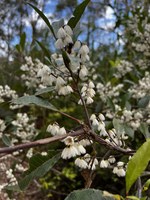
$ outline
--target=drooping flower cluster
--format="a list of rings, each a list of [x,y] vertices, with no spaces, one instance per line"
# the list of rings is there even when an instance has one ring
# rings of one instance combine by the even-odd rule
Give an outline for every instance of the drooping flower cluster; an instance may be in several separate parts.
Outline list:
[[[91,80],[87,85],[86,82],[83,86],[81,90],[81,94],[86,104],[90,104],[93,103],[94,100],[93,99],[94,95],[95,97],[95,92],[94,88],[95,86],[93,82]],[[81,98],[78,103],[79,104],[83,105],[82,104]]]
[[[67,147],[66,146],[62,152],[61,157],[64,159],[69,159],[73,157],[78,156],[82,154],[85,154],[86,153],[86,149],[79,143],[74,141],[74,138],[70,136],[68,136],[68,137],[64,139],[64,142]]]
[[[47,128],[47,132],[50,132],[53,136],[56,135],[62,135],[66,134],[66,131],[64,127],[59,128],[61,127],[56,123],[52,124],[54,125],[49,124]]]
[[[58,49],[62,49],[68,45],[73,43],[72,37],[71,36],[73,35],[72,28],[71,30],[70,26],[66,25],[65,26],[60,28],[57,33],[57,38],[58,38],[55,44],[56,48]]]

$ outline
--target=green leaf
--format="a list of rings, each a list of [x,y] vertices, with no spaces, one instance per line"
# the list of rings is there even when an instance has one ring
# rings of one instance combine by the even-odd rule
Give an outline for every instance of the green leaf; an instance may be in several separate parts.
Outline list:
[[[18,43],[15,47],[19,53],[21,51],[20,46]]]
[[[150,139],[148,140],[141,146],[130,160],[127,166],[126,177],[126,189],[127,193],[128,193],[130,189],[133,184],[145,169],[147,167],[148,163],[150,160]]]
[[[148,105],[150,100],[150,96],[146,96],[142,98],[141,98],[138,103],[138,107],[143,108],[144,108]]]
[[[49,60],[51,63],[51,60],[50,51],[40,42],[36,40],[35,40],[41,48],[43,51],[45,55]]]
[[[114,118],[113,121],[113,125],[115,129],[118,136],[120,136],[124,131],[124,127],[120,119],[118,119]]]
[[[145,123],[141,123],[140,128],[140,130],[143,134],[145,138],[145,139],[150,138],[150,134],[148,125]]]
[[[111,98],[107,97],[107,103],[108,105],[112,110],[113,111],[115,112],[115,106]]]
[[[25,105],[34,104],[38,106],[46,108],[54,111],[58,111],[53,105],[46,100],[43,99],[39,97],[33,96],[35,95],[32,95],[28,96],[24,96],[17,99],[13,99],[12,102],[12,103],[16,104],[20,104]]]
[[[124,129],[125,133],[126,134],[132,138],[134,138],[134,130],[126,124],[123,124]]]
[[[23,178],[19,183],[19,186],[21,190],[24,190],[29,184],[32,180],[38,178],[42,177],[57,163],[60,158],[61,153],[58,153],[58,154],[44,162],[42,163],[42,161],[40,156],[37,156],[36,159],[35,159],[30,162],[30,166],[32,164],[34,166],[33,170],[30,170],[30,173]],[[43,164],[40,165],[39,167],[39,163],[41,163]]]
[[[25,46],[26,36],[25,32],[21,35],[20,40],[20,45],[23,52]]]
[[[65,51],[62,51],[63,60],[66,67],[69,68],[70,62],[71,62],[69,57]]]
[[[129,199],[134,200],[140,200],[138,197],[134,196],[128,196],[125,198]]]
[[[68,24],[72,29],[75,28],[81,17],[84,12],[85,9],[90,1],[91,0],[84,0],[81,4],[77,6],[73,13],[73,17],[68,21]]]
[[[8,146],[11,146],[11,140],[10,139],[7,135],[3,135],[2,138],[3,143]]]
[[[89,200],[101,200],[102,198],[102,192],[100,190],[90,189],[84,189],[82,190],[76,190],[70,193],[65,199],[66,200],[82,200],[80,199],[86,200],[84,199]]]
[[[47,17],[46,17],[42,11],[41,11],[36,7],[30,3],[26,3],[29,5],[37,12],[47,25],[51,31],[55,39],[56,39],[56,38],[53,28],[50,23]]]
[[[39,95],[53,91],[53,90],[56,88],[52,86],[52,87],[43,88],[38,90],[35,94],[35,95]]]
[[[21,192],[21,191],[18,185],[14,185],[10,186],[9,185],[4,188],[7,190],[14,191]]]

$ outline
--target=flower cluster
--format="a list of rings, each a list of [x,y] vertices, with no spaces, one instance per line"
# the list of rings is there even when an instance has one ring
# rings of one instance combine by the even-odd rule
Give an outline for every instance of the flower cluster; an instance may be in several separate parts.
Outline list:
[[[94,88],[95,86],[93,82],[91,81],[87,84],[85,83],[82,88],[81,90],[81,94],[86,104],[90,104],[93,103],[93,97],[95,96],[95,92]],[[83,105],[82,104],[81,98],[78,103],[79,104]]]
[[[18,96],[15,90],[13,90],[7,85],[4,86],[0,85],[0,103],[4,102],[6,98],[12,99],[16,99]]]
[[[61,127],[56,123],[52,124],[54,125],[49,124],[47,128],[47,132],[50,132],[53,136],[56,135],[62,135],[66,134],[66,131],[64,127],[59,128]]]
[[[95,114],[92,114],[90,118],[90,119],[92,123],[92,125],[95,131],[98,131],[101,136],[107,136],[108,134],[105,128],[105,123],[104,122],[105,118],[103,114],[100,113],[98,117],[98,119]]]
[[[27,87],[32,88],[40,88],[40,87],[42,88],[43,86],[40,81],[41,80],[37,79],[37,75],[38,71],[44,67],[46,66],[41,62],[40,61],[39,59],[35,59],[34,62],[30,56],[28,58],[26,55],[25,60],[25,64],[23,64],[20,68],[20,70],[24,73],[21,76],[21,78],[24,82]]]
[[[17,180],[13,174],[13,170],[11,169],[10,169],[6,171],[6,174],[8,181],[9,179],[8,183],[9,181],[9,185],[17,185],[18,181],[17,183]]]
[[[37,135],[37,132],[35,128],[35,124],[30,122],[30,119],[26,113],[17,113],[16,120],[13,120],[11,123],[12,125],[16,127],[16,128],[12,133],[14,136],[14,138],[12,138],[12,144],[14,144],[20,141],[21,140],[24,144],[24,142],[28,142],[29,141]]]
[[[122,84],[121,83],[115,86],[112,85],[111,82],[107,82],[105,85],[101,83],[97,83],[96,87],[97,89],[97,91],[100,97],[103,102],[106,102],[108,97],[111,98],[114,103],[117,103],[118,101],[117,97],[120,95],[120,91],[121,91],[124,85]]]
[[[2,138],[3,133],[6,127],[5,122],[4,120],[0,119],[0,138]]]
[[[86,149],[78,142],[75,142],[73,137],[69,136],[68,137],[64,139],[64,142],[67,147],[66,146],[62,152],[61,157],[64,159],[68,159],[74,157],[78,155],[78,156],[82,154],[85,154],[86,153]]]
[[[135,66],[131,63],[125,60],[121,60],[119,64],[117,66],[117,74],[116,72],[115,77],[120,78],[124,76],[128,73],[132,71],[134,67]]]
[[[138,81],[138,83],[133,85],[133,86],[128,89],[129,93],[131,94],[133,98],[138,99],[145,97],[145,96],[150,94],[150,74],[147,70],[145,73],[145,75],[142,79]]]
[[[58,38],[56,42],[55,43],[56,48],[58,49],[62,49],[68,45],[73,43],[72,38],[71,36],[73,35],[72,28],[71,30],[70,26],[66,25],[65,26],[60,28],[57,33],[57,38]]]

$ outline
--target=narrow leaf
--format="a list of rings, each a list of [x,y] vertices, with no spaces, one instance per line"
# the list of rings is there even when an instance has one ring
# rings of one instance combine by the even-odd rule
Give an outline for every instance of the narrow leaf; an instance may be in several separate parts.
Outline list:
[[[21,36],[20,41],[20,45],[22,50],[24,50],[26,38],[26,36],[25,31]]]
[[[73,17],[68,21],[68,24],[72,29],[75,28],[81,17],[84,12],[85,9],[90,1],[91,0],[84,0],[81,4],[77,6],[73,13]]]
[[[150,100],[150,96],[146,96],[142,98],[141,98],[138,103],[138,107],[143,108],[144,108],[149,104]]]
[[[107,99],[107,103],[108,105],[112,110],[113,111],[115,112],[115,106],[111,98],[108,97]]]
[[[38,90],[35,94],[35,95],[39,95],[53,91],[53,90],[56,88],[52,86],[52,87],[43,88]]]
[[[143,134],[145,138],[145,139],[150,138],[150,136],[149,127],[147,123],[141,123],[140,128],[140,130]]]
[[[103,193],[99,190],[91,189],[84,189],[80,190],[76,190],[70,193],[65,199],[66,200],[79,200],[83,199],[90,200],[99,200],[103,199],[102,194]]]
[[[11,140],[10,139],[7,135],[3,135],[2,138],[3,143],[8,146],[11,146]]]
[[[118,136],[120,136],[124,131],[124,127],[120,119],[118,119],[114,118],[113,121],[113,125],[115,129]]]
[[[57,163],[60,158],[61,153],[60,155],[60,153],[56,155],[50,159],[45,162],[41,165],[36,168],[30,173],[26,176],[19,182],[19,186],[21,190],[24,190],[29,184],[32,180],[38,178],[42,177]],[[36,166],[36,163],[35,164]]]
[[[126,189],[127,193],[128,193],[130,189],[133,184],[137,179],[140,175],[145,169],[147,167],[148,163],[150,160],[150,139],[148,140],[141,146],[130,160],[127,166],[126,177]]]
[[[36,41],[43,51],[45,55],[49,60],[51,63],[51,58],[49,50],[40,42],[36,40]]]
[[[69,57],[65,51],[62,51],[63,60],[65,64],[66,67],[69,68],[70,62],[71,62]]]
[[[35,95],[31,95],[29,96],[24,96],[17,99],[13,99],[12,102],[12,103],[16,104],[20,104],[25,105],[34,104],[38,106],[42,107],[55,111],[57,111],[57,109],[50,103],[46,100],[43,99],[39,97],[33,96]]]
[[[53,28],[50,23],[47,17],[46,17],[42,11],[41,11],[36,7],[30,3],[26,3],[29,5],[37,12],[47,25],[51,31],[55,39],[56,39],[56,38]]]

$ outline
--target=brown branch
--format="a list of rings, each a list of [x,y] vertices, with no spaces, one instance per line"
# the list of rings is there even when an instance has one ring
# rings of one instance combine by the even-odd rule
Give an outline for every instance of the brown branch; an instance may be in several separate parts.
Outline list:
[[[68,136],[78,136],[84,133],[84,130],[82,129],[80,130],[79,130],[75,132],[71,132],[67,134],[58,136],[51,137],[38,140],[31,142],[26,143],[17,145],[15,146],[6,147],[0,148],[0,154],[5,153],[9,154],[10,153],[14,152],[15,151],[24,150],[22,149],[27,149],[38,146],[51,143],[53,142],[62,140]]]
[[[128,150],[120,147],[116,145],[114,145],[111,143],[106,142],[105,140],[101,138],[102,137],[94,133],[91,134],[92,138],[93,136],[93,140],[94,140],[100,144],[104,145],[106,148],[110,149],[123,153],[123,154],[132,155],[135,153],[135,150]]]
[[[14,146],[0,148],[0,154],[7,154],[11,153],[15,151],[24,150],[22,149],[27,149],[38,146],[47,144],[58,141],[62,140],[68,136],[73,136],[73,137],[82,135],[83,137],[83,134],[89,135],[93,141],[95,141],[109,149],[111,149],[119,152],[125,154],[129,155],[133,155],[135,152],[134,150],[130,150],[124,149],[116,145],[116,146],[111,143],[109,143],[107,142],[98,135],[93,132],[88,131],[90,130],[81,129],[76,131],[72,131],[69,133],[64,135],[56,136],[51,137],[42,139],[35,141],[22,144]]]

